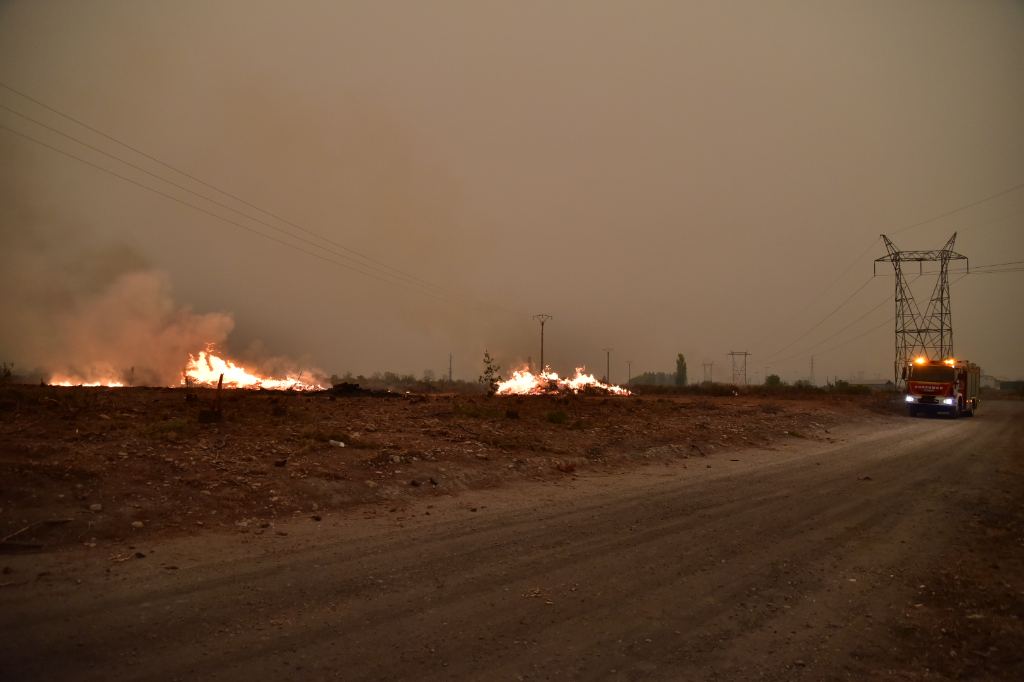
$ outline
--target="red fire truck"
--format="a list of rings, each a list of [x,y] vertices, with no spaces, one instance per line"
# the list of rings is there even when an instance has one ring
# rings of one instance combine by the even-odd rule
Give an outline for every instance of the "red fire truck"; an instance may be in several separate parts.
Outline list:
[[[963,415],[972,417],[979,404],[980,370],[979,366],[967,361],[953,359],[939,360],[930,360],[924,357],[919,357],[909,364],[905,377],[907,388],[905,400],[910,416],[926,413],[947,413],[953,418]]]

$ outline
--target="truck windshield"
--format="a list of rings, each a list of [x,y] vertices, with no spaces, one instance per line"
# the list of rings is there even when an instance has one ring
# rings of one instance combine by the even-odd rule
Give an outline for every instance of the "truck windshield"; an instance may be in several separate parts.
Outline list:
[[[927,365],[923,366],[913,365],[908,379],[916,381],[937,382],[950,382],[954,381],[955,373],[953,368],[946,366],[939,366]]]

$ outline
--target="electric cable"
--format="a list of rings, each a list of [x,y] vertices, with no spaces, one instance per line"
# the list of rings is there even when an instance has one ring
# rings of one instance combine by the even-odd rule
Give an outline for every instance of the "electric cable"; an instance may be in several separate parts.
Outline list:
[[[352,259],[353,257],[367,261],[360,266],[387,270],[394,276],[400,276],[424,286],[433,288],[446,295],[452,295],[445,288],[417,276],[378,260],[289,220],[269,210],[262,208],[243,198],[164,161],[87,123],[1,81],[1,87],[91,132],[117,144],[194,182],[217,192],[278,221],[346,252],[352,256],[338,256]],[[282,230],[234,209],[229,209],[278,231]],[[28,117],[7,107],[3,108],[24,117]],[[208,197],[192,192],[210,201],[215,201]],[[165,183],[174,184],[165,178],[160,177]],[[114,157],[126,164],[133,165],[118,157]],[[480,305],[480,301],[473,301],[474,305]],[[503,307],[508,312],[519,313]],[[66,136],[66,132],[54,131]],[[86,144],[76,138],[72,138],[82,144]],[[299,239],[296,235],[288,234],[294,238]],[[29,118],[40,125],[46,125]],[[325,248],[317,244],[317,248]]]
[[[104,150],[1,103],[0,108],[102,155],[126,165],[151,177],[259,224],[318,249],[321,249],[336,256],[372,270],[380,270],[384,275],[402,279],[412,284],[422,285],[438,288],[436,286],[388,266],[379,267],[371,263],[364,263],[344,253],[329,248],[256,217],[250,215],[212,197],[198,192],[155,173],[145,168]]]
[[[121,180],[142,188],[200,212],[281,245],[343,268],[351,270],[385,283],[397,286],[400,282],[384,278],[373,272],[362,270],[350,264],[334,260],[320,253],[310,251],[292,243],[265,233],[242,223],[232,220],[207,209],[188,202],[178,197],[118,173],[112,170],[42,141],[0,123],[1,129],[46,148],[113,176]],[[450,303],[452,301],[423,289],[414,289],[423,295]]]

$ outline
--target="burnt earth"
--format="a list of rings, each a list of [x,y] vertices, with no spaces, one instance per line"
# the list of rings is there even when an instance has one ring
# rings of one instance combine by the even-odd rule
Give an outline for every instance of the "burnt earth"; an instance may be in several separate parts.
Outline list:
[[[699,398],[685,397],[526,397],[406,396],[400,399],[225,390],[219,420],[203,419],[215,406],[214,391],[191,393],[178,389],[106,389],[8,386],[0,397],[0,535],[4,551],[28,551],[73,544],[119,543],[154,534],[189,534],[212,528],[236,527],[241,532],[262,533],[279,518],[321,514],[371,503],[399,507],[410,499],[528,480],[558,479],[586,470],[611,470],[636,464],[704,457],[725,449],[768,446],[788,438],[830,439],[829,427],[841,420],[871,417],[872,399],[769,400],[750,397]]]

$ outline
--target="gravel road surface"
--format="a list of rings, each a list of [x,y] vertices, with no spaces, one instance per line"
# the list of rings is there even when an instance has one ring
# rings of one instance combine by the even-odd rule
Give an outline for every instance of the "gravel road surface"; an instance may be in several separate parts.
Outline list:
[[[795,440],[770,450],[741,450],[551,484],[530,484],[437,500],[397,512],[364,509],[318,523],[306,519],[261,535],[211,534],[148,543],[126,562],[77,548],[57,553],[0,557],[7,573],[0,578],[0,678],[5,680],[508,679],[916,679],[1022,679],[1021,516],[1024,462],[1024,404],[990,402],[972,420],[894,418],[838,430],[835,444]]]

